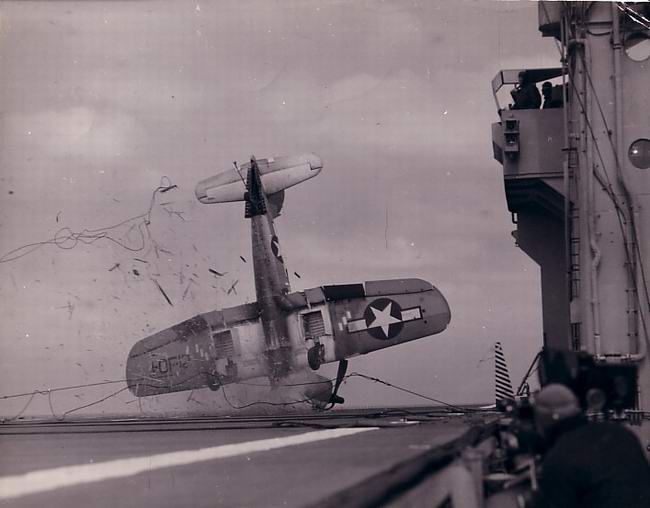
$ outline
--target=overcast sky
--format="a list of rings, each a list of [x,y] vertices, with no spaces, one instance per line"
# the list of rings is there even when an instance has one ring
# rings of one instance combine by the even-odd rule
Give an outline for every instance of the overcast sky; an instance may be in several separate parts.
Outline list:
[[[529,2],[285,1],[0,2],[0,256],[22,245],[51,239],[62,226],[76,232],[107,227],[147,212],[152,192],[165,177],[178,188],[159,196],[151,212],[150,237],[143,243],[134,219],[110,233],[135,253],[105,238],[88,245],[46,245],[18,259],[0,263],[0,384],[3,394],[122,379],[127,351],[138,339],[201,312],[255,300],[248,225],[241,204],[201,205],[194,198],[195,183],[248,158],[314,152],[323,157],[324,169],[319,177],[288,191],[282,216],[276,222],[294,290],[320,285],[399,277],[420,277],[441,289],[452,309],[452,325],[441,334],[352,360],[350,368],[455,404],[493,399],[491,345],[501,339],[516,384],[541,344],[539,270],[513,243],[499,164],[492,159],[490,124],[497,119],[489,82],[500,68],[556,66],[555,46],[537,32],[537,4]],[[420,404],[426,401],[357,379],[344,385],[342,393],[352,405]],[[224,408],[222,396],[207,390],[146,401],[147,410]],[[125,386],[117,385],[55,394],[52,399],[57,414]],[[138,411],[128,391],[87,411]],[[0,401],[0,414],[11,417],[27,400]],[[47,397],[36,397],[26,414],[48,412]],[[236,394],[246,403],[265,394],[246,389]],[[171,307],[151,280],[156,278],[173,303]],[[239,279],[236,296],[221,290]],[[208,267],[229,274],[220,280],[208,272]]]

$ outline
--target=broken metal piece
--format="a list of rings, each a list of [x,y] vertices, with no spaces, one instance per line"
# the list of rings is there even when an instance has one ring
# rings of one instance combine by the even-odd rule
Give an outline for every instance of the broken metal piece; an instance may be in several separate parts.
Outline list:
[[[152,279],[155,284],[158,288],[161,293],[170,306],[174,306],[173,305],[171,301],[167,295],[158,282],[154,279]]]

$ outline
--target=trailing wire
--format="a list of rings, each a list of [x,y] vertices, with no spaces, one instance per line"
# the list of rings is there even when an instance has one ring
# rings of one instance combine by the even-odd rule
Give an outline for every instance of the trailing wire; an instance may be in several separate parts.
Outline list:
[[[43,241],[26,244],[9,251],[0,257],[0,263],[5,263],[19,259],[37,250],[46,245],[53,245],[66,251],[75,248],[80,242],[86,245],[90,245],[99,240],[103,239],[108,240],[125,249],[132,252],[142,251],[146,246],[147,238],[155,243],[148,228],[151,222],[151,216],[155,203],[156,195],[177,188],[167,176],[163,176],[158,187],[152,193],[149,206],[145,213],[129,218],[110,226],[93,229],[84,229],[79,232],[75,232],[69,227],[60,228],[51,239]],[[141,245],[129,245],[110,235],[109,232],[134,221],[127,233],[137,229],[140,235]]]
[[[45,390],[36,390],[25,393],[0,396],[0,400],[4,400],[22,397],[29,397],[28,401],[18,414],[12,417],[6,418],[0,417],[0,421],[5,422],[10,422],[19,419],[31,404],[37,395],[47,395],[49,408],[53,417],[58,420],[63,420],[68,414],[96,405],[109,399],[128,389],[128,386],[90,403],[81,405],[68,410],[61,415],[57,415],[53,405],[52,394],[55,392],[83,388],[98,386],[116,383],[122,383],[127,380],[118,380],[114,381],[109,381],[94,383],[90,383],[82,385],[76,385],[56,388],[52,388]]]
[[[337,378],[331,378],[329,379],[323,379],[318,381],[314,381],[298,383],[283,383],[277,384],[274,386],[286,387],[307,386],[320,384],[324,384],[330,382],[335,382]],[[258,383],[239,382],[235,384],[242,386],[263,387],[272,387],[268,384]],[[345,379],[350,376],[349,375],[342,378]]]
[[[122,383],[129,380],[123,379],[119,380],[113,380],[79,385],[75,385],[63,387],[53,388],[45,390],[35,390],[30,392],[8,395],[1,395],[0,400],[9,399],[28,396],[32,396],[38,394],[45,394],[48,392],[53,392],[70,390],[74,389],[85,388],[109,384]]]
[[[32,392],[30,397],[25,405],[19,413],[18,413],[14,416],[6,419],[3,421],[11,421],[16,420],[21,417],[23,413],[24,413],[31,403],[38,392],[34,391],[36,392]]]
[[[122,379],[53,388],[45,390],[35,390],[30,392],[0,396],[0,400],[5,400],[23,397],[29,397],[25,405],[15,416],[2,419],[0,421],[9,422],[19,419],[31,404],[37,395],[47,395],[50,412],[55,419],[62,420],[69,414],[94,406],[116,396],[130,388],[136,381],[128,379]],[[61,415],[57,415],[53,403],[52,394],[58,392],[125,382],[129,385],[89,403],[74,407],[65,411]],[[343,382],[355,377],[382,384],[386,386],[444,406],[458,412],[476,412],[481,410],[461,407],[408,389],[380,379],[356,372],[344,376]],[[240,410],[258,405],[279,406],[289,406],[312,402],[314,398],[308,398],[284,402],[256,401],[239,406],[233,403],[228,395],[224,383],[221,387],[225,402],[233,409]],[[320,381],[281,384],[275,386],[287,387],[306,386],[333,382],[336,379],[325,379]],[[269,387],[269,385],[250,383],[235,383],[239,385]],[[162,385],[146,385],[159,388]],[[186,383],[190,378],[176,384]]]
[[[224,399],[229,406],[234,409],[240,410],[257,405],[282,406],[289,406],[299,404],[312,402],[312,398],[305,398],[305,399],[287,402],[256,401],[251,403],[245,404],[241,406],[237,406],[232,403],[228,397],[226,392],[225,385],[222,385],[222,392]]]
[[[345,378],[358,377],[379,383],[400,391],[437,403],[460,412],[476,412],[481,410],[469,408],[465,408],[437,399],[416,392],[393,384],[375,377],[365,375],[354,371]]]
[[[90,403],[66,411],[57,419],[63,420],[67,415],[72,413],[98,404],[118,395],[119,394],[129,389],[128,385],[102,398]]]
[[[343,377],[342,379],[343,383],[351,378],[356,377],[379,383],[389,387],[424,399],[462,412],[472,412],[477,410],[462,407],[437,399],[425,395],[396,385],[378,378],[370,376],[357,372],[353,372]],[[333,379],[325,379],[321,381],[317,381],[300,383],[295,383],[281,384],[276,386],[288,387],[305,386],[329,383],[336,381],[334,377]],[[239,385],[264,387],[269,385],[250,383],[236,383]],[[298,402],[294,402],[289,404],[294,404]],[[297,401],[301,403],[305,401]]]

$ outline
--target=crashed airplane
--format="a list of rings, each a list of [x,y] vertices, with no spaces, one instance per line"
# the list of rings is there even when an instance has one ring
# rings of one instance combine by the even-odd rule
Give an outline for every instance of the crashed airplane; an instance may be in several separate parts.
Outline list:
[[[303,385],[304,398],[320,409],[345,402],[337,393],[346,371],[348,358],[442,332],[450,322],[450,309],[443,295],[428,282],[418,279],[381,280],[355,284],[327,285],[291,293],[288,276],[273,223],[283,205],[285,189],[318,175],[322,169],[321,159],[312,153],[303,155],[255,160],[253,156],[249,163],[201,181],[196,188],[197,199],[204,204],[245,201],[245,218],[251,221],[253,266],[257,301],[230,308],[203,313],[141,340],[134,345],[128,356],[126,374],[129,389],[137,398],[207,387],[215,391],[224,385],[267,376],[274,387],[288,384]],[[323,363],[340,362],[335,385],[315,372]]]

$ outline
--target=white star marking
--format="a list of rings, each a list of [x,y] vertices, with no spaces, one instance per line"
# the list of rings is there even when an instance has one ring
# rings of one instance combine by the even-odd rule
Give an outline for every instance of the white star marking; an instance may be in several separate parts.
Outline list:
[[[392,324],[401,322],[401,320],[396,318],[391,315],[392,303],[391,301],[384,310],[379,310],[371,306],[371,309],[375,317],[374,321],[368,325],[368,328],[374,328],[381,327],[382,331],[387,339],[389,336],[389,326]]]

